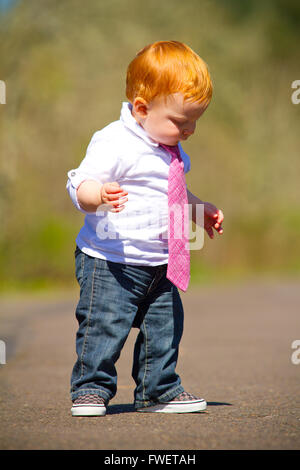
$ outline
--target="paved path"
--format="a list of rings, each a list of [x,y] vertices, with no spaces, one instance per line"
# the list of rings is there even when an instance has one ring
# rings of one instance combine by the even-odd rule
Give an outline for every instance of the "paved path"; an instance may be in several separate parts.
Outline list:
[[[251,283],[238,286],[194,288],[182,296],[185,309],[185,328],[178,368],[185,389],[207,399],[208,405],[207,412],[181,415],[143,414],[135,413],[132,406],[134,384],[131,375],[131,360],[136,330],[132,330],[118,363],[118,393],[111,402],[106,416],[99,418],[73,418],[70,413],[69,384],[70,372],[75,358],[74,339],[77,326],[74,317],[74,310],[77,300],[77,292],[71,295],[30,299],[15,299],[1,298],[0,303],[0,339],[6,343],[6,364],[0,366],[0,449],[148,449],[155,450],[168,449],[285,449],[292,450],[300,448],[300,364],[293,364],[291,359],[293,351],[297,362],[300,357],[291,347],[293,341],[300,338],[300,289],[298,283],[273,282],[258,285]]]

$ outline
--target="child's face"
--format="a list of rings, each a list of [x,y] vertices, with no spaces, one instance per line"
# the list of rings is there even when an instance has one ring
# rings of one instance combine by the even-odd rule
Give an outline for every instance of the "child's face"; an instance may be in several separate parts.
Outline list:
[[[136,120],[145,130],[150,137],[155,141],[163,144],[172,146],[177,145],[179,141],[185,140],[194,133],[197,121],[206,109],[207,104],[195,102],[184,101],[184,97],[180,92],[166,97],[155,97],[149,104],[141,98],[137,98],[134,100],[132,113]]]

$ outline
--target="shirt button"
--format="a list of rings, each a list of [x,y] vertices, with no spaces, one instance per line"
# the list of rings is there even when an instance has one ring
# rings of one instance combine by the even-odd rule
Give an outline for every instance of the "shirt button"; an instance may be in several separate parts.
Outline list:
[[[72,177],[76,175],[76,172],[74,171],[72,171],[71,174]]]

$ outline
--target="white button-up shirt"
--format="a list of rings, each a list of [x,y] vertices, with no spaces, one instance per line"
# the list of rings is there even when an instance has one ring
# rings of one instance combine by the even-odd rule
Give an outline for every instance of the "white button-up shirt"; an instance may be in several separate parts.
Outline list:
[[[68,172],[67,189],[74,204],[80,211],[86,214],[84,224],[76,239],[77,246],[85,253],[91,256],[125,264],[153,266],[168,263],[168,175],[171,158],[170,154],[149,137],[145,131],[136,121],[131,113],[132,106],[128,103],[123,103],[120,119],[110,124],[94,134],[87,149],[86,155],[79,167]],[[85,180],[95,180],[102,184],[109,182],[118,182],[122,189],[128,192],[128,199],[122,212],[116,213],[111,212],[106,205],[99,206],[97,213],[87,213],[79,205],[77,198],[77,187]],[[190,160],[179,143],[179,147],[184,166],[185,173],[190,170]]]

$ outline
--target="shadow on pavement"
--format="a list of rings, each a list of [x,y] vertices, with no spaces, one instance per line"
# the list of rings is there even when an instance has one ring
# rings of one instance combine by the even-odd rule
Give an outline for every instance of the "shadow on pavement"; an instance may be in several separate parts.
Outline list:
[[[207,406],[232,406],[232,404],[231,403],[221,402],[207,402]]]
[[[130,413],[135,412],[135,409],[133,404],[116,404],[114,405],[109,405],[107,408],[107,413],[105,414],[109,415],[125,413]]]
[[[125,413],[130,413],[135,412],[135,409],[133,404],[117,404],[113,405],[109,405],[107,409],[107,415],[111,415]],[[231,403],[223,402],[207,402],[208,407],[209,406],[232,406],[232,404]]]

